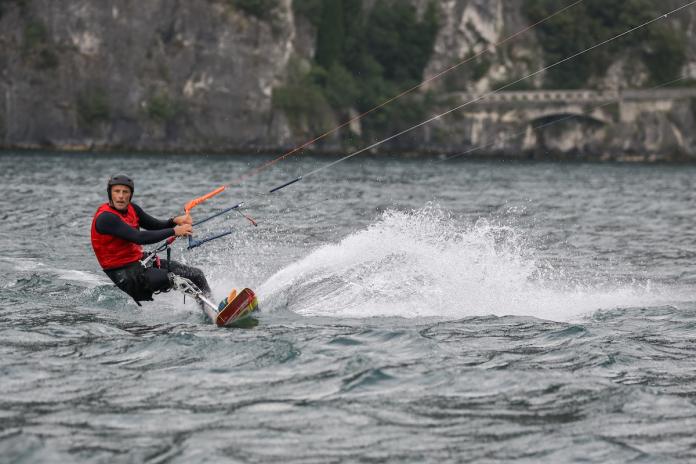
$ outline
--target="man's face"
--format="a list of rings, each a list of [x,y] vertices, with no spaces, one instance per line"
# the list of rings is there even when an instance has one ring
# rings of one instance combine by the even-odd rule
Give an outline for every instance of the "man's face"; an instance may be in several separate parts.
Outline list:
[[[111,188],[111,194],[112,202],[114,206],[117,210],[125,210],[130,202],[131,195],[131,191],[128,186],[120,185],[116,185]]]

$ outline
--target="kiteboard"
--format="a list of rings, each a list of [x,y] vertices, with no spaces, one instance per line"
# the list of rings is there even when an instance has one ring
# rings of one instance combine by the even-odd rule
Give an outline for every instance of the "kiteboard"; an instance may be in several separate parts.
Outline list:
[[[218,311],[214,320],[215,324],[220,327],[234,325],[248,318],[252,313],[258,309],[257,297],[251,289],[245,288],[238,293],[233,289],[231,293],[224,299],[220,303],[218,307]]]
[[[192,295],[199,304],[201,308],[218,327],[236,325],[240,322],[254,322],[254,319],[248,317],[259,308],[256,295],[251,289],[247,288],[238,293],[234,288],[217,306],[208,299],[199,288],[188,279],[174,274],[170,274],[170,279],[174,289],[181,291],[185,294]],[[244,325],[250,327],[256,325],[252,323]]]

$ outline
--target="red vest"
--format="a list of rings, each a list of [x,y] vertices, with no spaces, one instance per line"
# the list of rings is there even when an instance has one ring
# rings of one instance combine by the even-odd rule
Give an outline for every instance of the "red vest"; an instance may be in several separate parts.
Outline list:
[[[112,235],[99,233],[96,229],[96,221],[99,215],[105,212],[109,212],[113,213],[127,224],[135,229],[139,229],[139,218],[131,204],[128,205],[125,216],[107,203],[99,207],[93,218],[91,229],[91,241],[94,252],[101,267],[105,270],[118,268],[142,259],[143,251],[142,247],[138,244],[121,239]]]

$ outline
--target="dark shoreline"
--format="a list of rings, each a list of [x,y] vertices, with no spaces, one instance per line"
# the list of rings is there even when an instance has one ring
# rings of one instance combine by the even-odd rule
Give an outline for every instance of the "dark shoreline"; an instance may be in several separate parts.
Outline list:
[[[690,158],[683,155],[660,156],[653,154],[641,155],[637,154],[599,155],[552,153],[541,154],[532,152],[515,155],[496,153],[487,153],[458,155],[459,152],[423,151],[419,152],[390,150],[372,150],[355,156],[375,158],[427,159],[516,162],[549,162],[582,163],[633,164],[666,165],[687,165],[696,164],[696,158]],[[179,156],[199,156],[266,157],[273,158],[287,155],[295,147],[273,149],[265,147],[261,148],[189,149],[145,149],[122,147],[98,148],[91,147],[79,148],[53,147],[24,147],[0,147],[0,156],[12,154],[17,155],[23,154],[88,155],[106,155]],[[300,155],[333,158],[341,157],[351,154],[355,149],[343,151],[332,149],[307,149],[287,157],[295,157]]]

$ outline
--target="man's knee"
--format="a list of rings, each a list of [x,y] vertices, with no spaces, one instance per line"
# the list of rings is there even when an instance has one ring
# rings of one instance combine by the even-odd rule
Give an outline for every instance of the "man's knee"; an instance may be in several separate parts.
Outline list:
[[[187,265],[185,265],[175,261],[163,261],[162,268],[168,268],[169,271],[179,276],[190,280],[205,293],[209,293],[210,289],[204,273],[201,269]]]
[[[208,293],[210,292],[210,289],[203,271],[197,268],[193,267],[189,267],[187,270],[188,278],[194,282],[203,292]]]
[[[145,270],[144,275],[145,284],[150,292],[152,293],[160,291],[168,291],[171,287],[171,283],[169,279],[167,271],[165,269],[155,268],[149,268]]]
[[[190,271],[191,276],[194,276],[198,278],[205,278],[205,276],[202,270],[198,268],[194,267],[190,267],[189,273]]]

